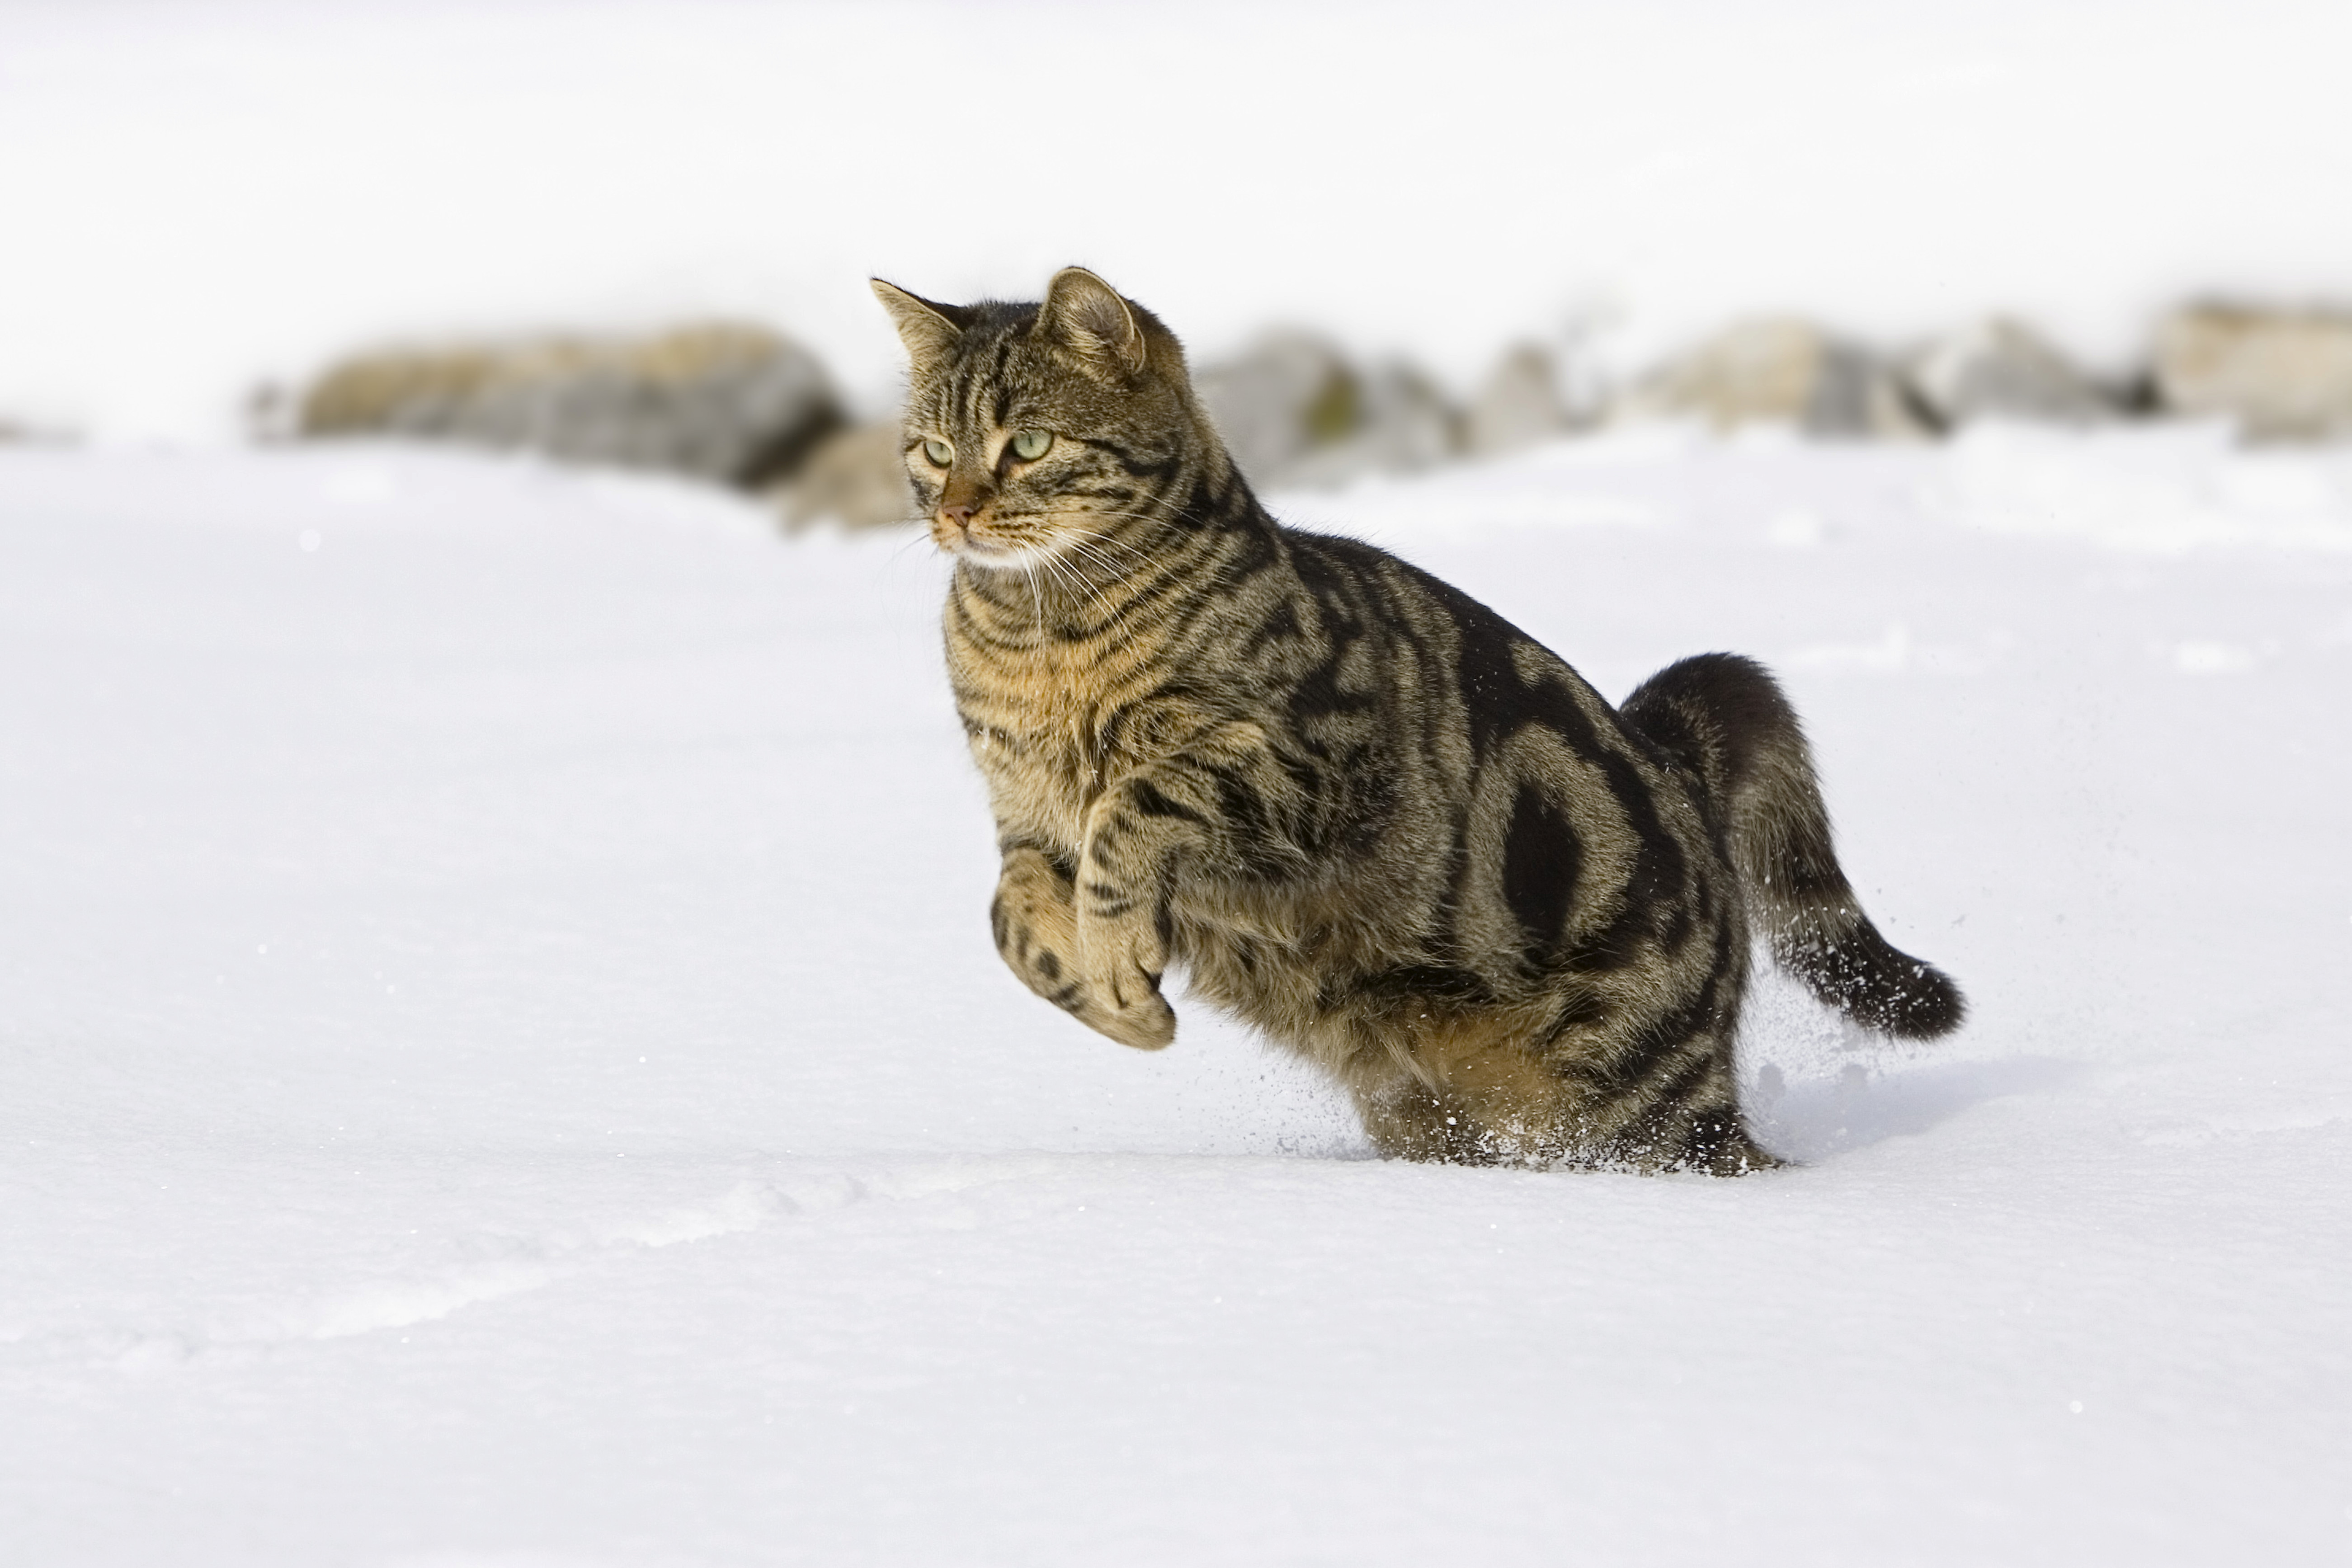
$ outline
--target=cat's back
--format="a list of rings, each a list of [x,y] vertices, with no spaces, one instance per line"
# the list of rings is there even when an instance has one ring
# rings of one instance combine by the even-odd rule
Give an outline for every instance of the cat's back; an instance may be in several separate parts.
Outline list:
[[[1323,621],[1335,652],[1351,637],[1378,647],[1386,693],[1381,724],[1396,743],[1385,767],[1396,785],[1396,820],[1410,830],[1389,836],[1387,852],[1420,862],[1444,885],[1421,925],[1460,962],[1495,980],[1560,964],[1643,967],[1635,950],[1682,948],[1696,913],[1711,928],[1728,879],[1696,777],[1675,767],[1560,657],[1475,598],[1427,571],[1361,541],[1290,531],[1286,541],[1302,583],[1325,608]]]
[[[1516,734],[1532,726],[1547,731],[1580,756],[1622,758],[1647,771],[1654,762],[1653,747],[1622,722],[1615,710],[1566,659],[1474,596],[1433,574],[1368,542],[1285,527],[1285,542],[1298,578],[1322,608],[1323,629],[1337,644],[1365,637],[1389,644],[1391,685],[1407,704],[1449,720],[1473,761],[1492,757]]]

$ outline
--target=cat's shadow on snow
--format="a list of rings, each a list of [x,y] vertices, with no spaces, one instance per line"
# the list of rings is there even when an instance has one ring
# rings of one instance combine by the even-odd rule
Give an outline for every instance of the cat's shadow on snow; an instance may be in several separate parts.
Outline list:
[[[1750,1080],[1746,1100],[1748,1121],[1759,1142],[1773,1153],[1802,1164],[1818,1163],[1891,1138],[1923,1132],[1981,1102],[2061,1087],[2081,1076],[2081,1064],[2052,1057],[2019,1057],[1938,1063],[1916,1060],[1873,1066],[1852,1060],[1832,1073],[1796,1077],[1768,1059]]]
[[[1952,1047],[1936,1043],[1900,1045],[1870,1034],[1823,1007],[1785,977],[1765,971],[1751,988],[1739,1043],[1743,1107],[1751,1131],[1770,1152],[1802,1164],[1817,1163],[1893,1138],[1923,1132],[1979,1104],[2004,1098],[2044,1092],[2075,1081],[2085,1068],[2079,1062],[2045,1056],[1949,1058]]]

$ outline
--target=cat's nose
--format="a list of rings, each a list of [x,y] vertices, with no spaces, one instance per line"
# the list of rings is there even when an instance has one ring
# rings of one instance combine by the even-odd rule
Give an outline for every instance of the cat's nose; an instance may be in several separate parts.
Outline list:
[[[968,530],[976,508],[969,504],[960,503],[938,508],[938,516],[961,530]]]

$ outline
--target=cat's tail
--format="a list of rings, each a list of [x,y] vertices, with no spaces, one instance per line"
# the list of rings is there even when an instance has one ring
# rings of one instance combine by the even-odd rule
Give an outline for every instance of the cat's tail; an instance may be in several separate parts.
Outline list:
[[[1817,996],[1868,1027],[1902,1038],[1931,1038],[1958,1027],[1966,1005],[1957,985],[1941,971],[1891,946],[1864,911],[1834,854],[1830,821],[1798,716],[1769,672],[1753,659],[1718,652],[1683,659],[1651,677],[1629,697],[1621,710],[1625,722],[1705,781],[1705,792],[1726,837],[1752,927],[1767,941],[1777,965],[1804,983]]]

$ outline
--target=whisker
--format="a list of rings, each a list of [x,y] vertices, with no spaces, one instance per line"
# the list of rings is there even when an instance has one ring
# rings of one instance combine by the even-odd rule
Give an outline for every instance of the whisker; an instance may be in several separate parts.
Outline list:
[[[1060,581],[1088,595],[1104,616],[1106,623],[1116,618],[1117,610],[1098,590],[1072,574],[1065,572],[1050,554],[1039,558],[1039,563],[1046,567]]]
[[[1102,552],[1100,549],[1082,537],[1074,535],[1063,541],[1068,548],[1099,565],[1115,575],[1122,574],[1126,570],[1123,565]]]
[[[1076,529],[1068,531],[1075,537],[1096,541],[1107,547],[1120,550],[1140,561],[1151,560],[1150,553],[1134,545],[1108,533],[1093,530]]]
[[[1024,557],[1022,563],[1032,591],[1035,617],[1037,637],[1041,643],[1046,640],[1046,636],[1042,595],[1034,564]]]

